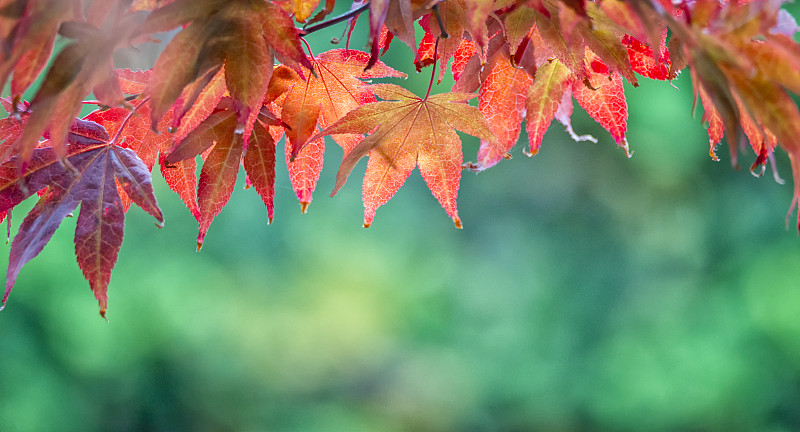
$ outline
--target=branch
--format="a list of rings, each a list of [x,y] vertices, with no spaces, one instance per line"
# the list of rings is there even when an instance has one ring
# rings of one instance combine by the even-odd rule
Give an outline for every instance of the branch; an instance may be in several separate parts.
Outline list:
[[[303,29],[298,29],[299,33],[304,36],[331,26],[338,23],[354,17],[358,15],[368,9],[370,3],[365,3],[365,4],[355,9],[349,11],[343,14],[326,21],[320,23]]]

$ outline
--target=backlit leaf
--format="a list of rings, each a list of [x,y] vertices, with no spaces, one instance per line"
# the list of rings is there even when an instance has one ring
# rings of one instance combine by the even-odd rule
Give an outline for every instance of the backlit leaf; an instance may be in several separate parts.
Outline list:
[[[533,85],[528,89],[526,104],[526,128],[529,140],[529,155],[538,153],[544,135],[553,119],[564,95],[571,85],[571,73],[558,59],[539,67],[534,78]],[[571,104],[571,97],[569,103]]]
[[[507,52],[503,52],[495,62],[491,70],[481,86],[479,94],[479,108],[485,117],[494,133],[496,140],[481,140],[478,156],[477,165],[472,169],[479,171],[492,167],[504,158],[509,158],[508,152],[516,143],[519,137],[523,116],[526,108],[527,90],[534,81],[524,70],[515,67],[511,63]]]
[[[35,149],[25,176],[17,177],[17,162],[14,157],[0,166],[0,212],[5,212],[27,197],[46,188],[36,206],[24,219],[19,232],[12,242],[4,303],[12,289],[22,267],[42,250],[64,218],[81,204],[75,236],[77,260],[100,305],[100,314],[105,316],[107,305],[107,287],[122,241],[124,218],[123,204],[117,190],[116,178],[134,201],[163,224],[163,217],[153,194],[149,170],[131,150],[103,143],[92,145],[69,145],[67,157],[72,169],[62,165],[52,148]]]
[[[391,199],[417,164],[430,190],[459,228],[461,224],[456,207],[456,198],[461,175],[462,155],[460,139],[454,129],[491,141],[496,139],[479,110],[464,103],[475,95],[454,93],[437,94],[423,99],[398,86],[389,84],[376,84],[370,88],[384,101],[366,104],[352,111],[324,131],[322,135],[341,133],[372,133],[346,155],[340,168],[333,194],[341,188],[357,162],[365,155],[371,155],[364,181],[365,227],[370,225],[377,208]]]
[[[589,82],[593,88],[589,88],[586,84],[577,80],[573,82],[573,93],[575,98],[588,114],[610,132],[617,144],[630,156],[630,152],[625,134],[626,134],[628,113],[621,76],[615,72],[610,74],[606,71],[602,73],[595,70],[604,68],[599,58],[587,49],[586,53],[587,75]]]

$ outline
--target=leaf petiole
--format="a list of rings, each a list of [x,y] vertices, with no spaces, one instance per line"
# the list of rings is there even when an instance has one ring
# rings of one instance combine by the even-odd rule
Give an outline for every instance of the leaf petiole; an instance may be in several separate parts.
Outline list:
[[[440,31],[440,37],[444,39],[445,39],[449,38],[449,34],[447,33],[439,12],[439,5],[437,2],[432,8],[433,13],[437,21]]]
[[[439,42],[441,37],[437,37],[434,48],[433,63],[431,78],[430,80],[428,89],[425,98],[422,100],[427,100],[430,95],[436,73],[436,69],[438,61],[438,48]]]

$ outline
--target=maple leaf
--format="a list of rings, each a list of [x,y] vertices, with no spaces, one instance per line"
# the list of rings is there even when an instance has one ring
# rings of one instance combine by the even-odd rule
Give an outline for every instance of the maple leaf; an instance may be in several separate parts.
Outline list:
[[[2,301],[4,305],[22,267],[40,253],[64,218],[81,205],[75,236],[75,251],[78,263],[99,303],[101,316],[105,316],[107,305],[107,287],[123,240],[124,214],[123,204],[117,189],[117,182],[133,201],[163,224],[164,220],[153,192],[149,170],[132,150],[108,144],[108,135],[103,127],[91,122],[82,122],[82,132],[101,144],[71,144],[67,147],[66,164],[62,163],[52,147],[35,148],[26,172],[20,176],[18,155],[0,165],[0,213],[9,210],[34,193],[41,192],[40,200],[25,218],[11,246],[5,294]]]
[[[318,181],[322,169],[325,149],[324,138],[318,138],[310,141],[305,145],[293,160],[291,158],[291,143],[287,140],[285,147],[285,158],[291,183],[301,207],[301,213],[306,213]]]
[[[245,9],[237,9],[231,18],[236,20],[235,31],[230,42],[225,45],[225,75],[226,85],[234,103],[234,108],[238,115],[238,127],[243,129],[243,139],[248,140],[253,126],[253,122],[263,104],[273,67],[273,55],[265,41],[265,37],[263,33],[263,25],[258,16]],[[273,14],[274,10],[268,10],[264,14]],[[268,6],[264,9],[273,9]]]
[[[376,209],[388,201],[402,185],[417,165],[430,190],[460,229],[461,225],[456,206],[456,199],[461,176],[462,154],[461,141],[454,130],[458,130],[488,141],[496,140],[485,119],[478,109],[463,103],[476,95],[460,93],[444,93],[421,98],[398,86],[390,84],[377,84],[369,87],[382,101],[366,104],[350,112],[337,122],[326,129],[319,136],[342,133],[371,133],[346,155],[339,170],[332,196],[342,187],[358,161],[366,155],[370,155],[363,186],[363,198],[365,206],[364,226],[368,228],[374,217]]]
[[[479,108],[489,123],[497,139],[494,141],[482,140],[478,153],[478,160],[476,165],[470,167],[476,171],[481,171],[494,165],[504,158],[510,158],[507,152],[515,145],[519,137],[522,119],[526,108],[527,90],[534,80],[523,70],[513,66],[507,51],[502,51],[494,63],[480,89],[479,96]]]
[[[225,82],[233,101],[238,118],[237,129],[244,130],[244,140],[248,138],[258,112],[263,103],[272,71],[273,55],[300,72],[300,66],[313,70],[301,47],[299,33],[289,15],[277,4],[270,2],[224,2],[216,0],[195,5],[194,0],[178,0],[151,13],[139,32],[144,33],[169,30],[185,23],[190,23],[172,39],[156,62],[147,92],[152,101],[151,121],[154,126],[161,117],[178,98],[185,86],[201,77],[211,69],[226,64]]]
[[[610,72],[603,62],[587,47],[585,60],[587,75],[591,88],[584,83],[577,80],[573,82],[573,94],[575,98],[591,117],[600,123],[612,136],[616,142],[626,153],[629,157],[631,155],[626,137],[628,111],[624,93],[624,89],[621,76],[616,72]]]
[[[184,160],[191,159],[211,148],[201,171],[198,189],[199,222],[200,226],[197,242],[197,250],[199,251],[212,221],[225,205],[232,194],[243,151],[242,134],[235,133],[237,121],[235,113],[229,110],[223,110],[213,114],[182,141],[176,147],[164,160],[168,166]]]
[[[419,17],[418,13],[424,7],[426,2],[418,0],[370,0],[369,5],[369,30],[370,59],[366,67],[371,68],[377,60],[378,54],[382,46],[381,42],[382,30],[385,25],[389,32],[405,43],[414,51],[416,50],[413,22]],[[388,46],[388,40],[383,42]]]
[[[465,70],[473,57],[477,51],[473,43],[468,40],[462,40],[453,56],[453,62],[451,68],[454,80],[458,82],[460,79],[461,75]],[[476,60],[474,63],[478,63]]]
[[[482,53],[488,40],[487,35],[488,31],[486,26],[486,22],[494,7],[495,0],[463,0],[463,7],[466,16],[465,21],[465,26],[467,30],[471,35],[474,42]]]
[[[464,5],[458,0],[437,3],[436,19],[432,19],[433,13],[423,16],[420,20],[420,24],[425,33],[418,48],[415,63],[418,72],[424,66],[434,63],[434,55],[438,56],[440,64],[438,82],[441,82],[446,72],[449,61],[458,50],[461,45],[464,32],[463,24],[465,17]]]
[[[800,196],[800,168],[798,164],[800,158],[800,113],[795,103],[780,85],[761,73],[752,78],[741,72],[732,72],[731,77],[741,104],[746,107],[742,113],[740,121],[746,134],[756,139],[751,144],[759,157],[750,170],[754,171],[757,165],[764,165],[766,154],[770,154],[776,140],[789,153],[794,175],[795,191],[790,213],[796,207]],[[800,230],[800,212],[798,212],[798,230]]]
[[[268,224],[272,224],[274,208],[274,193],[276,153],[276,149],[275,140],[266,128],[259,122],[254,124],[254,129],[242,161],[245,170],[247,174],[249,183],[253,186],[261,197],[267,209],[268,215]]]
[[[10,157],[10,153],[16,141],[22,133],[22,123],[11,117],[8,117],[0,120],[0,162],[5,162]]]
[[[60,0],[39,0],[23,6],[22,13],[18,17],[13,30],[3,36],[4,44],[9,46],[3,50],[5,55],[0,64],[0,85],[5,86],[8,76],[13,73],[11,92],[12,96],[17,97],[21,96],[34,81],[44,68],[52,53],[53,46],[60,24],[74,18],[75,2]]]
[[[582,41],[578,30],[574,28],[566,30],[558,19],[552,20],[545,15],[537,11],[536,14],[536,26],[537,32],[544,43],[534,45],[538,48],[546,46],[548,51],[552,52],[554,56],[564,64],[582,81],[585,76],[585,69],[583,66],[584,53],[579,49],[582,48]]]
[[[324,140],[309,142],[309,138],[317,132],[319,127],[323,128],[336,122],[348,112],[363,104],[376,101],[375,96],[361,80],[386,77],[405,77],[406,75],[386,66],[382,61],[376,61],[372,67],[365,70],[369,60],[369,54],[355,50],[336,49],[322,53],[311,59],[317,75],[306,74],[305,79],[283,67],[275,75],[284,77],[281,83],[273,83],[287,88],[284,98],[279,102],[282,107],[281,118],[286,128],[287,144],[286,157],[291,179],[303,211],[307,208],[322,167],[322,156],[324,152]],[[351,150],[361,138],[357,135],[333,135],[334,140],[343,148],[345,154]],[[313,148],[301,152],[308,146]]]
[[[314,10],[319,6],[320,0],[292,0],[293,10],[294,19],[303,24],[310,17]]]
[[[165,153],[171,150],[174,140],[178,140],[178,134],[157,133],[152,130],[149,123],[151,107],[150,100],[141,97],[131,102],[135,105],[134,111],[122,107],[94,111],[84,118],[96,122],[103,126],[113,138],[112,143],[134,150],[149,169],[152,170],[156,162],[160,163],[162,176],[171,190],[177,193],[195,218],[199,217],[196,193],[196,164],[194,160],[185,160],[169,166],[163,163]],[[151,76],[151,71],[134,71],[125,69],[117,71],[123,93],[129,94],[140,94],[146,90],[148,80]],[[158,129],[165,130],[169,124],[173,122],[171,110],[158,122]],[[193,108],[204,107],[199,102]],[[190,124],[189,120],[182,124]],[[130,203],[126,201],[126,208]]]
[[[212,114],[175,147],[173,151],[164,158],[164,164],[171,166],[181,162],[192,161],[197,155],[204,154],[204,162],[200,175],[197,191],[199,231],[197,241],[197,251],[201,249],[208,231],[213,220],[221,211],[229,200],[234,188],[239,167],[243,163],[251,184],[255,187],[268,209],[268,218],[272,220],[274,190],[275,142],[260,120],[255,122],[253,131],[248,140],[247,152],[244,151],[243,134],[237,132],[237,115],[232,109],[220,109]],[[228,101],[224,100],[220,105],[225,106]]]
[[[513,10],[504,17],[504,26],[506,33],[506,37],[509,44],[509,51],[511,55],[515,54],[522,41],[528,37],[531,30],[535,24],[536,16],[534,8],[523,4]],[[540,12],[548,12],[545,10],[540,9]]]
[[[362,80],[387,77],[406,77],[406,74],[399,72],[379,61],[370,68],[365,70],[369,60],[369,54],[356,50],[336,49],[322,53],[310,60],[317,71],[316,77],[306,74],[306,80],[297,75],[291,76],[289,83],[285,84],[289,88],[282,102],[281,120],[287,125],[286,133],[291,145],[290,157],[294,158],[300,150],[316,132],[318,122],[329,125],[334,123],[347,113],[361,105],[375,101],[374,95]],[[355,144],[351,137],[333,137],[347,152]]]
[[[533,86],[529,87],[526,102],[526,128],[529,139],[529,155],[534,155],[538,152],[544,135],[555,116],[562,99],[570,86],[572,78],[568,68],[554,58],[553,61],[539,67],[534,78]],[[568,101],[571,107],[571,97],[567,97]]]
[[[676,77],[670,72],[671,62],[670,54],[665,45],[662,41],[658,55],[655,55],[653,49],[645,45],[635,38],[628,35],[622,37],[622,42],[627,48],[631,66],[635,72],[652,79],[663,80],[672,79]],[[665,41],[667,33],[665,29],[664,34]]]
[[[62,22],[58,33],[72,40],[54,59],[42,83],[31,102],[24,130],[18,141],[17,145],[21,166],[25,165],[30,158],[41,137],[47,133],[50,144],[59,155],[65,155],[65,145],[70,126],[82,107],[82,99],[91,91],[104,106],[116,106],[124,103],[124,96],[121,91],[113,65],[113,55],[118,48],[129,45],[143,16],[137,13],[126,13],[120,2],[114,1],[115,8],[102,8],[107,13],[97,15],[92,18],[103,22],[77,21]],[[79,6],[81,2],[67,2],[73,6]],[[79,7],[72,15],[81,16]]]
[[[197,241],[197,250],[201,248],[211,223],[218,213],[222,210],[232,194],[240,164],[243,150],[242,135],[234,133],[235,125],[235,117],[230,117],[229,121],[223,122],[216,128],[211,131],[216,135],[215,144],[206,159],[201,170],[198,189],[198,203],[200,211],[200,228]]]
[[[173,106],[172,115],[173,119],[171,128],[174,132],[174,141],[179,142],[184,138],[213,112],[227,92],[225,81],[225,69],[223,65],[218,69],[214,68],[185,87],[180,97]]]
[[[710,99],[707,93],[702,88],[698,88],[699,95],[704,111],[702,121],[703,122],[708,124],[709,145],[709,154],[713,160],[718,161],[719,159],[716,154],[715,151],[717,144],[723,139],[724,129],[722,119]],[[731,157],[735,167],[736,153],[732,152]]]

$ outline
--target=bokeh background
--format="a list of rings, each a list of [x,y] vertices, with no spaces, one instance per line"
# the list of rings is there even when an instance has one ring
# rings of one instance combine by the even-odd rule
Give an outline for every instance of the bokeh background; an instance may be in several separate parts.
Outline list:
[[[195,254],[196,221],[157,175],[156,192],[168,222],[160,231],[138,207],[128,213],[125,242],[110,285],[110,324],[98,317],[97,305],[76,264],[73,250],[74,218],[66,220],[42,254],[25,267],[0,318],[0,431],[579,431],[583,430],[638,431],[800,431],[800,238],[783,221],[793,193],[787,155],[777,151],[778,168],[787,185],[731,169],[725,144],[719,148],[722,163],[708,158],[707,136],[697,117],[692,119],[692,86],[686,74],[670,85],[643,79],[640,89],[629,89],[631,160],[576,104],[575,131],[597,135],[599,144],[572,142],[558,123],[549,130],[540,154],[529,159],[516,147],[512,159],[478,175],[465,172],[458,202],[465,229],[456,231],[417,173],[378,214],[371,228],[363,230],[359,180],[364,162],[336,198],[328,198],[342,151],[330,142],[320,184],[308,214],[301,215],[284,166],[279,162],[274,225],[267,227],[265,210],[255,191],[239,188],[213,224],[202,252]],[[397,41],[382,60],[412,75],[402,84],[423,95],[431,70],[414,74],[410,50]],[[318,52],[328,48],[333,33],[313,35],[312,45]],[[465,138],[465,160],[474,160],[478,143]],[[146,49],[119,62],[152,62]],[[15,213],[14,231],[33,201]],[[747,152],[739,159],[746,168],[754,158]],[[8,245],[0,247],[0,260],[8,260]],[[449,90],[447,80],[433,91]]]

